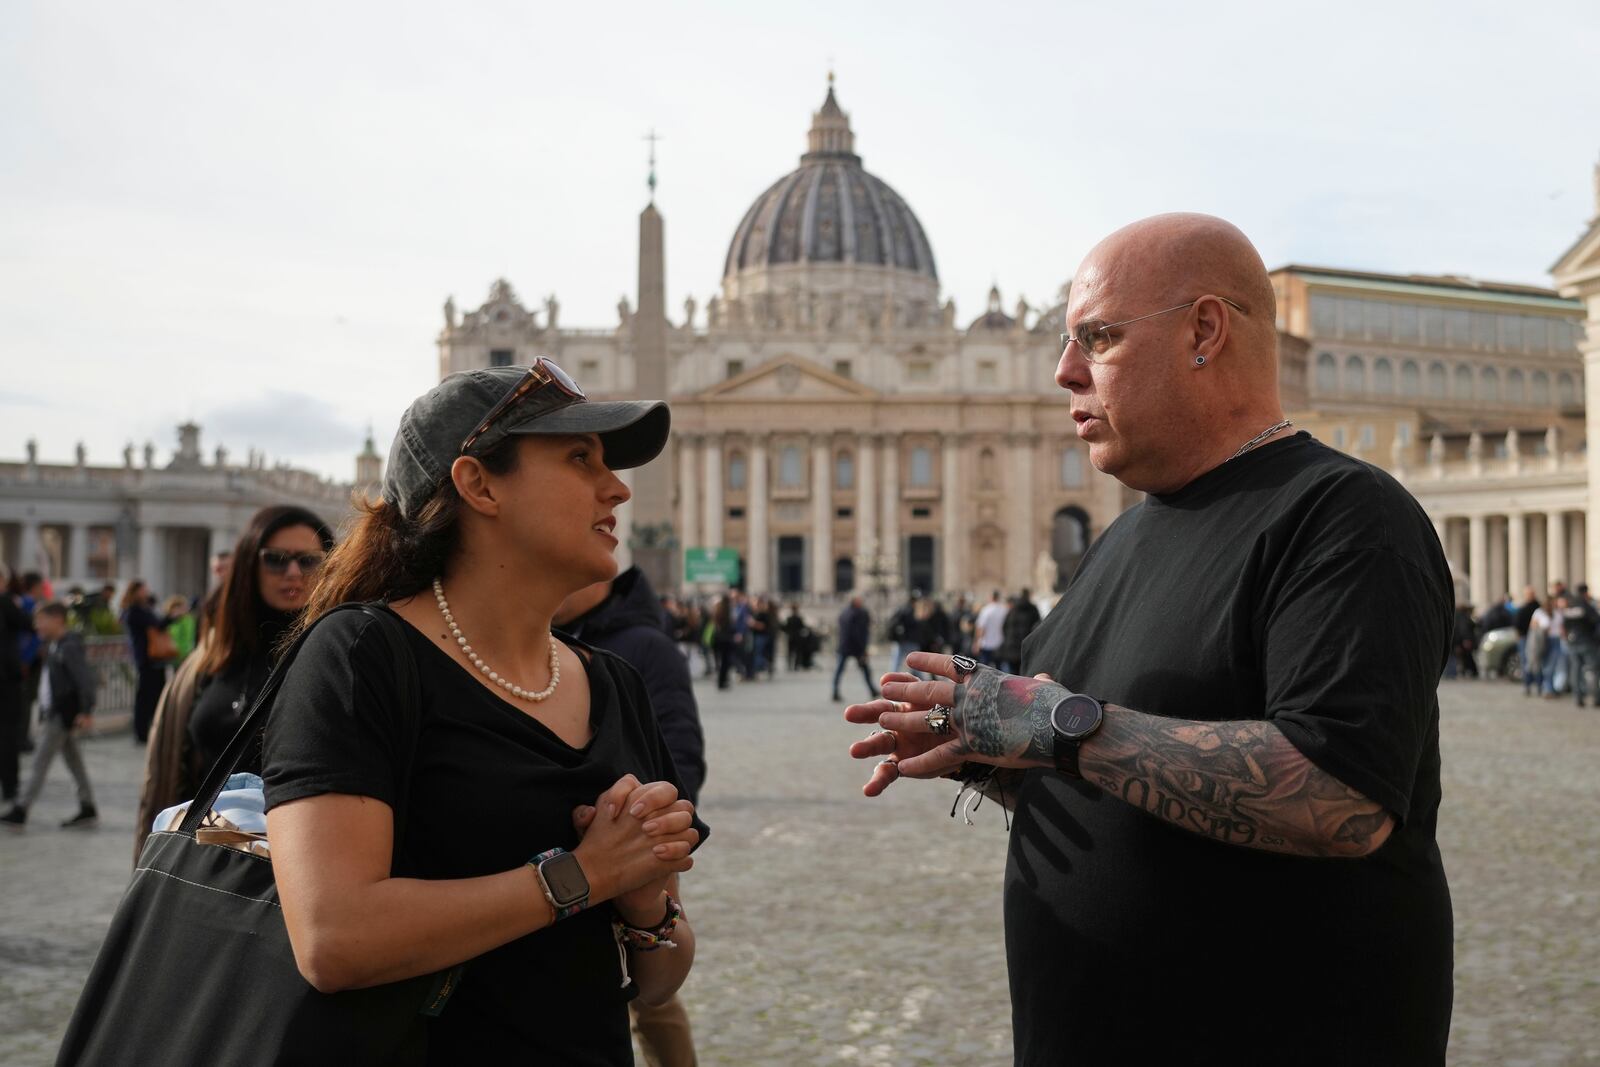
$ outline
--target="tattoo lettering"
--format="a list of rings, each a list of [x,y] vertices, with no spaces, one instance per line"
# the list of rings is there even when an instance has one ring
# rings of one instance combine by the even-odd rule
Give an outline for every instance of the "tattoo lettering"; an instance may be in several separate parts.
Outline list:
[[[1382,806],[1317,768],[1272,725],[1263,721],[1213,722],[1170,719],[1118,708],[1083,752],[1080,762],[1087,777],[1110,794],[1158,818],[1198,834],[1225,843],[1306,856],[1363,856],[1375,849],[1386,836],[1391,820]]]
[[[1051,710],[1070,691],[1055,683],[1010,675],[988,668],[980,668],[957,688],[951,720],[957,735],[956,747],[960,754],[986,758],[990,761],[1052,762],[1054,753],[1054,736],[1049,719]]]

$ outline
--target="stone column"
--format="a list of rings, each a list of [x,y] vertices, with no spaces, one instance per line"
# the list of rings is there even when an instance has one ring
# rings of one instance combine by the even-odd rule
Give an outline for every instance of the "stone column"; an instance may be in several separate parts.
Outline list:
[[[1576,560],[1571,563],[1570,572],[1567,576],[1569,587],[1575,587],[1579,584],[1588,584],[1587,569],[1588,558],[1587,553],[1587,527],[1588,523],[1587,512],[1577,511],[1570,515],[1572,526],[1569,532],[1569,544],[1576,547]]]
[[[752,433],[747,472],[747,526],[749,541],[746,556],[746,574],[749,591],[757,593],[770,592],[772,587],[770,535],[769,531],[768,440],[766,432]]]
[[[898,434],[888,433],[883,438],[883,483],[881,489],[882,510],[880,517],[880,549],[887,572],[885,587],[891,595],[902,586],[903,572],[900,556],[901,546],[900,524],[900,487],[899,478],[900,440]]]
[[[941,592],[952,593],[964,589],[964,525],[962,521],[965,500],[960,478],[960,467],[962,434],[953,432],[942,435],[943,464],[941,494],[942,527],[941,538],[942,575]]]
[[[1018,432],[1009,436],[1010,466],[1007,481],[1008,504],[1006,582],[1008,596],[1030,584],[1034,547],[1033,511],[1035,504],[1033,489],[1033,453],[1037,435],[1031,432]]]
[[[147,522],[140,527],[137,573],[129,577],[144,579],[150,590],[162,596],[166,595],[165,582],[165,558],[166,539],[162,528]]]
[[[693,592],[693,587],[683,579],[684,551],[700,546],[700,538],[698,530],[697,485],[697,437],[685,434],[678,437],[678,517],[679,557],[674,565],[680,576],[680,582],[685,592]]]
[[[68,533],[67,560],[67,576],[79,581],[87,581],[89,568],[88,552],[89,528],[87,524],[78,523],[71,525]]]
[[[703,473],[704,501],[702,545],[707,548],[718,548],[723,546],[724,512],[723,497],[724,473],[722,455],[722,435],[709,433],[704,439],[703,451],[704,455]]]
[[[19,546],[17,558],[19,573],[37,569],[42,573],[48,569],[41,566],[42,548],[40,533],[40,524],[36,518],[28,517],[21,521]]]
[[[876,452],[877,434],[865,433],[859,437],[857,470],[856,541],[857,589],[863,589],[861,578],[872,563],[879,550],[877,527]]]
[[[1481,612],[1486,608],[1488,597],[1488,538],[1486,516],[1473,514],[1468,521],[1468,572],[1470,595],[1474,612]]]
[[[1529,566],[1526,538],[1526,516],[1519,512],[1513,512],[1507,516],[1507,568],[1509,590],[1518,603],[1521,603],[1522,589],[1528,584]]]
[[[810,589],[813,594],[828,596],[833,590],[833,572],[831,534],[833,516],[830,441],[829,435],[818,434],[811,437],[811,460]]]
[[[1566,540],[1565,513],[1559,510],[1553,510],[1546,513],[1546,566],[1547,584],[1560,580],[1567,581],[1568,556]]]

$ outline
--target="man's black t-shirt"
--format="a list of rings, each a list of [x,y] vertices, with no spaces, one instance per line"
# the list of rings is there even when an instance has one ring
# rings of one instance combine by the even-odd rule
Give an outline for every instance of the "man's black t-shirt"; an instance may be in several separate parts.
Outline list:
[[[1442,1064],[1452,998],[1452,913],[1435,833],[1440,794],[1437,682],[1448,652],[1453,588],[1437,537],[1420,506],[1388,475],[1299,434],[1223,464],[1171,495],[1149,497],[1121,516],[1091,548],[1061,600],[1025,644],[1023,674],[1047,672],[1063,685],[1113,704],[1175,719],[1271,721],[1316,766],[1386,807],[1399,823],[1383,847],[1363,859],[1299,858],[1216,841],[1163,821],[1086,782],[1039,770],[1025,776],[1011,835],[1004,902],[1018,1064]]]
[[[586,646],[593,738],[584,749],[574,749],[523,710],[497,698],[423,634],[403,624],[419,671],[421,718],[399,851],[403,875],[429,879],[471,878],[513,870],[549,847],[571,850],[579,843],[570,812],[578,804],[590,804],[626,772],[645,780],[678,780],[638,675],[616,656]],[[624,985],[610,907],[600,905],[471,960],[443,1013],[429,1024],[429,1063],[519,1062],[602,1065],[633,1064],[627,1007],[637,988]],[[349,611],[318,622],[292,665],[269,718],[263,760],[268,807],[327,792],[368,796],[395,806],[397,781],[404,777],[401,703],[390,648],[371,617]]]

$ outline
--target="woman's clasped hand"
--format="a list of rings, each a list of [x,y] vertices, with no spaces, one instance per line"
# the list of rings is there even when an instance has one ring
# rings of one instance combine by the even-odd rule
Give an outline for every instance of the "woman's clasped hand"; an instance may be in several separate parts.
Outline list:
[[[679,798],[677,788],[667,780],[644,783],[628,773],[601,794],[593,805],[581,805],[573,810],[573,822],[582,839],[575,852],[590,884],[590,901],[612,899],[627,919],[629,912],[651,913],[650,922],[661,915],[660,899],[672,875],[690,870],[694,863],[690,853],[699,840],[699,832],[691,825],[695,809],[690,800]]]

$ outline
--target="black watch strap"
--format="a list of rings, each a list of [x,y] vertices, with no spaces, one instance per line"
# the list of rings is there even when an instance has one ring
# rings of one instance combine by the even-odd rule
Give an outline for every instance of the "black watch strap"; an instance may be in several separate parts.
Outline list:
[[[1081,745],[1099,730],[1103,722],[1104,709],[1100,701],[1083,694],[1071,694],[1058,703],[1051,713],[1051,727],[1054,738],[1054,764],[1059,772],[1079,779],[1083,777],[1080,767]]]

